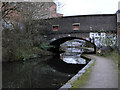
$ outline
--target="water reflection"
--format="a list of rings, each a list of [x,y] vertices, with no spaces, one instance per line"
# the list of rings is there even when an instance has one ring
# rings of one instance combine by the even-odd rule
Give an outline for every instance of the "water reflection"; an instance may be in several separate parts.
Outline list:
[[[87,64],[78,64],[68,63],[64,61],[63,60],[63,59],[58,58],[61,56],[59,55],[54,56],[57,58],[52,58],[51,60],[47,61],[48,66],[49,65],[56,70],[60,72],[62,72],[70,74],[75,74]],[[51,63],[51,61],[52,61],[52,62]]]
[[[2,77],[3,75],[2,82],[2,87],[5,88],[59,88],[64,84],[72,77],[81,69],[86,65],[84,64],[77,64],[67,63],[63,61],[63,60],[59,58],[61,56],[57,55],[50,58],[45,57],[43,58],[34,59],[27,61],[23,62],[7,63],[3,63],[2,68]],[[78,57],[80,56],[75,56]]]
[[[61,58],[64,62],[74,64],[86,64],[86,60],[80,57],[83,52],[83,49],[75,48],[66,48],[65,53],[61,53],[60,56],[60,60]]]
[[[3,63],[2,68],[2,87],[5,88],[59,88],[73,76],[77,70],[74,71],[74,69],[70,71],[73,73],[64,72],[62,71],[64,67],[59,65],[59,60],[54,56],[55,57],[48,58],[46,57],[42,58],[34,59],[24,62],[7,63]]]
[[[43,57],[36,59],[29,60],[24,62],[7,63],[3,63],[2,66],[2,76],[3,76],[2,80],[2,84],[3,88],[59,88],[64,84],[80,70],[90,61],[88,59],[82,56],[82,54],[84,51],[84,49],[76,46],[77,47],[70,47],[64,48],[65,52],[58,55],[58,54],[54,56],[49,58],[50,57]],[[75,44],[74,42],[73,44]]]

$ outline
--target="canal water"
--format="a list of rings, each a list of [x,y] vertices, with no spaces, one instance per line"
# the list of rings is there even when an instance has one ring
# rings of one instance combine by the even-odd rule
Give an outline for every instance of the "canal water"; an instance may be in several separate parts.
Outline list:
[[[80,50],[77,48],[68,48],[66,52],[61,54],[50,57],[51,56],[38,58],[37,59],[33,59],[22,62],[7,63],[3,63],[2,66],[2,87],[5,88],[59,88],[75,75],[78,71],[84,67],[84,66],[90,61],[85,59],[87,58],[82,57],[81,54],[81,50]]]

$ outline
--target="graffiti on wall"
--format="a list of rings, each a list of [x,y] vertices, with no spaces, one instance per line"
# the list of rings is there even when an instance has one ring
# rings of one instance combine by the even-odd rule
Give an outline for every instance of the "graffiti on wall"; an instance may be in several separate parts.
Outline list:
[[[117,37],[116,34],[110,33],[102,33],[104,32],[100,33],[96,32],[94,33],[90,33],[90,37],[92,42],[94,42],[97,47],[106,46],[115,46],[117,41],[117,39],[116,41]]]

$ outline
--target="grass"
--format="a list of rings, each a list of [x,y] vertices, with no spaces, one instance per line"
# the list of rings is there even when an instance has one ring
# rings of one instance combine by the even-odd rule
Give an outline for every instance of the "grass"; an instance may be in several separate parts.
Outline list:
[[[107,51],[103,53],[102,54],[102,56],[109,58],[113,60],[114,60],[115,63],[118,64],[119,68],[120,66],[120,52],[119,54],[118,50],[115,50],[111,51],[107,52]],[[100,55],[101,55],[101,54],[97,54]]]
[[[95,64],[95,62],[93,63],[92,64],[86,71],[82,76],[78,77],[78,79],[71,84],[73,86],[68,90],[73,90],[71,89],[75,88],[77,89],[82,88],[83,85],[84,87],[84,85],[87,81],[89,77],[92,70],[92,66],[96,65]],[[89,56],[88,56],[88,57],[92,58]]]
[[[104,57],[111,58],[113,61],[114,59],[114,61],[118,66],[118,76],[120,76],[120,52],[117,50],[115,50],[111,52],[107,52],[103,54]],[[118,82],[120,82],[120,78],[118,78]],[[119,87],[120,89],[120,86]]]

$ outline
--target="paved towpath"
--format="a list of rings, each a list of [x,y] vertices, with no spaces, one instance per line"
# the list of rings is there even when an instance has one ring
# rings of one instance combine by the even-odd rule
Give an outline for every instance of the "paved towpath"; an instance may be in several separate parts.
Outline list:
[[[90,73],[90,77],[89,75],[87,82],[86,80],[86,84],[81,88],[118,88],[118,70],[117,66],[114,62],[113,60],[105,58],[100,56],[90,55],[92,57],[96,59],[95,67],[94,65],[92,68],[92,72]]]

